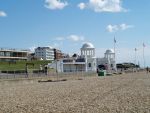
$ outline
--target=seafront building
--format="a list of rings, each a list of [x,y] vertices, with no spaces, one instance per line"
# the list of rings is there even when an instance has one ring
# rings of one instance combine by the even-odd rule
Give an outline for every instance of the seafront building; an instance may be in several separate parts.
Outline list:
[[[105,51],[107,52],[104,53],[104,57],[103,58],[99,58],[95,59],[97,60],[97,66],[103,65],[107,67],[107,70],[116,70],[116,64],[115,57],[115,53],[113,49],[109,49]]]
[[[70,72],[83,71],[87,72],[96,71],[99,66],[102,65],[106,66],[107,68],[107,70],[116,70],[115,53],[113,49],[109,49],[104,53],[104,57],[102,58],[96,58],[94,45],[88,42],[86,43],[84,43],[80,49],[81,53],[80,55],[75,54],[72,57],[68,56],[65,57],[63,53],[59,50],[54,48],[48,47],[38,47],[35,49],[35,53],[31,54],[29,50],[25,50],[13,49],[0,48],[0,61],[11,61],[26,60],[30,60],[34,59],[41,60],[50,60],[54,62],[50,64],[48,64],[48,67],[56,69],[59,72]]]
[[[80,50],[81,50],[81,55],[74,57],[63,58],[59,60],[57,60],[54,62],[50,64],[48,64],[48,67],[53,68],[54,68],[58,71],[56,72],[74,72],[79,71],[77,72],[83,71],[87,72],[96,71],[97,67],[96,63],[95,50],[95,46],[94,48],[93,44],[89,43],[84,43],[86,44],[83,44]]]
[[[95,53],[95,48],[92,43],[87,42],[89,43],[84,43],[81,48],[81,50],[80,48],[81,54],[79,55],[75,55],[75,57],[71,57],[63,58],[59,60],[56,60],[52,63],[48,64],[48,67],[56,69],[57,72],[78,72],[82,71],[87,72],[92,72],[92,71],[96,72],[99,66],[103,65],[104,66],[108,68],[104,68],[109,72],[113,72],[111,70],[117,71],[116,70],[116,64],[115,57],[115,53],[113,49],[109,49],[104,53],[104,57],[102,58],[96,58]]]
[[[28,55],[30,51],[28,50],[15,49],[1,48],[0,49],[0,61],[17,61],[24,60],[28,60]]]
[[[35,57],[41,60],[54,60],[54,49],[51,47],[37,47],[35,50]]]
[[[64,55],[61,50],[55,48],[53,49],[54,51],[54,60],[58,60],[65,57],[64,56]]]

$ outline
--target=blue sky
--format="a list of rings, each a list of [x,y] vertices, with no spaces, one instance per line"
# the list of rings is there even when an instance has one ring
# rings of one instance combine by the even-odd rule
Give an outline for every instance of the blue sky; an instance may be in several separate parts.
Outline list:
[[[139,61],[141,65],[143,65],[142,50],[142,43],[144,42],[146,46],[145,49],[145,53],[146,65],[150,64],[149,56],[150,56],[149,50],[150,46],[150,35],[149,31],[150,27],[150,17],[149,13],[150,9],[150,0],[0,0],[0,47],[17,48],[31,48],[39,46],[50,46],[55,47],[60,49],[66,53],[71,53],[78,52],[84,42],[91,42],[95,47],[97,56],[102,57],[105,50],[109,48],[113,48],[113,39],[115,35],[117,41],[116,45],[117,59],[118,62],[134,62],[135,56],[134,52],[134,48],[137,48],[137,61]]]

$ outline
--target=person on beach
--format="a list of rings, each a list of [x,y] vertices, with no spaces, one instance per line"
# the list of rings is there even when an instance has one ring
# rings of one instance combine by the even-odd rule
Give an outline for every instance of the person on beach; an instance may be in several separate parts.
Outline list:
[[[45,65],[45,69],[44,72],[45,70],[45,75],[47,75],[48,69],[47,65]]]
[[[148,65],[146,69],[147,73],[149,73],[149,69]]]
[[[28,66],[26,64],[25,70],[26,74],[26,78],[28,78]]]

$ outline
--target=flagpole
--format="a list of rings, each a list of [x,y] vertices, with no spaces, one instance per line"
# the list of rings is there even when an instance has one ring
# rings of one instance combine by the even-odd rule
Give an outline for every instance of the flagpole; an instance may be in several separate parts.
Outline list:
[[[136,68],[137,63],[136,59],[137,61],[137,48],[135,48],[135,69],[137,72],[137,66]]]
[[[145,44],[143,42],[143,60],[144,70],[145,68]]]
[[[114,51],[115,55],[114,53],[115,64],[116,62],[116,42],[114,38]]]
[[[136,64],[136,51],[137,51],[135,47],[135,66]]]
[[[114,35],[114,55],[115,65],[115,69],[117,72],[116,63],[116,40]]]

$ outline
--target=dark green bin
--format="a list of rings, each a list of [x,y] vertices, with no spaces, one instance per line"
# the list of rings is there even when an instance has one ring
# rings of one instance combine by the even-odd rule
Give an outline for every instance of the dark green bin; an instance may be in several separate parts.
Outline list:
[[[106,75],[106,71],[104,70],[98,72],[98,76],[105,76]]]

